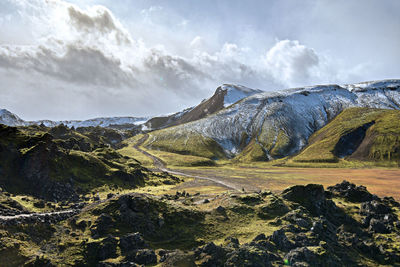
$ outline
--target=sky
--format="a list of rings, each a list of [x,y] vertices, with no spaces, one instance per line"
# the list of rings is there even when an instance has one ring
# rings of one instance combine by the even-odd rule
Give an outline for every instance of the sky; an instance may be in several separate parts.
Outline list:
[[[319,84],[342,84],[400,77],[400,0],[301,0],[163,0],[73,0],[67,1],[45,0],[1,0],[0,5],[0,108],[5,108],[26,120],[49,119],[55,120],[74,119],[86,119],[103,116],[152,116],[176,112],[199,103],[203,99],[211,96],[219,85],[226,83],[238,84],[267,91]]]

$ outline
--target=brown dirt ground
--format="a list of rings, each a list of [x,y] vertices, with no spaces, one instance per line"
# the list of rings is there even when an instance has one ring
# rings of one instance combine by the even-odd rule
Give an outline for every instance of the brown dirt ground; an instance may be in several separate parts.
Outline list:
[[[326,187],[347,180],[356,184],[366,186],[369,191],[380,196],[391,196],[400,201],[400,169],[356,169],[334,168],[263,168],[241,167],[228,168],[222,167],[209,167],[207,168],[187,168],[179,170],[188,174],[213,177],[240,185],[245,189],[250,191],[255,188],[262,190],[280,191],[290,186],[298,184],[303,184],[316,183],[324,185]],[[186,185],[180,185],[181,190]],[[193,191],[193,183],[190,186]]]

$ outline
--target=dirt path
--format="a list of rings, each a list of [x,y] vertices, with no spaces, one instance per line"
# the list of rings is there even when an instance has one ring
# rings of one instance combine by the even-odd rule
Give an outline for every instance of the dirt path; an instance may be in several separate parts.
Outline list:
[[[133,147],[138,151],[148,157],[152,159],[155,167],[158,171],[167,172],[173,175],[175,175],[189,177],[201,180],[205,180],[210,181],[229,190],[241,191],[243,187],[240,185],[218,179],[217,177],[207,177],[201,176],[185,173],[181,171],[171,170],[167,168],[165,163],[159,158],[147,152],[140,148],[141,145],[149,138],[149,134],[145,134]]]
[[[148,133],[147,135],[146,133],[142,138],[138,140],[138,141],[133,147],[138,151],[148,157],[152,159],[154,165],[157,170],[164,171],[168,172],[166,165],[162,160],[157,157],[154,156],[140,148],[140,147],[149,137]]]

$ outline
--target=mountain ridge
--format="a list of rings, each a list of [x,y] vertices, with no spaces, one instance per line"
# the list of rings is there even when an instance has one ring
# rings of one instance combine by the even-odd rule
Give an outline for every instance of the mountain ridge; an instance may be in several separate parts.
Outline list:
[[[83,120],[65,120],[57,121],[42,119],[44,120],[30,121],[25,121],[15,114],[11,112],[6,109],[0,109],[0,124],[4,124],[8,126],[23,126],[40,125],[42,124],[47,127],[53,127],[58,126],[62,124],[70,128],[72,127],[76,128],[81,127],[94,127],[98,126],[100,127],[117,128],[126,127],[123,129],[132,129],[136,126],[140,125],[147,121],[149,117],[100,117],[91,119]]]
[[[172,148],[176,139],[189,138],[191,135],[198,136],[215,141],[225,152],[228,157],[234,157],[244,149],[252,140],[261,146],[265,153],[267,159],[281,158],[299,151],[305,146],[310,135],[324,126],[346,108],[355,107],[363,107],[389,109],[400,109],[400,80],[385,80],[343,85],[321,85],[290,89],[273,92],[265,92],[256,94],[243,99],[230,106],[202,119],[159,131],[151,132],[152,136],[145,145],[155,149],[159,148],[158,135],[163,140],[169,137]],[[187,147],[184,151],[194,152],[194,148]]]
[[[217,88],[213,96],[202,101],[199,105],[187,108],[181,111],[169,115],[150,117],[133,117],[129,116],[113,117],[101,117],[84,120],[66,120],[56,121],[44,119],[33,121],[26,121],[22,119],[15,114],[5,109],[0,109],[0,124],[4,124],[8,126],[20,126],[43,125],[47,127],[54,127],[62,124],[70,128],[87,127],[102,127],[125,130],[142,129],[146,131],[160,129],[185,123],[203,118],[220,110],[248,96],[263,92],[258,89],[253,89],[240,85],[224,84]]]
[[[156,130],[178,125],[201,119],[217,112],[233,104],[242,99],[255,94],[263,92],[262,90],[257,89],[253,89],[240,85],[224,84],[218,87],[215,92],[214,95],[209,98],[204,100],[198,105],[173,114],[168,116],[153,117],[148,121],[144,124],[146,129],[152,130]]]

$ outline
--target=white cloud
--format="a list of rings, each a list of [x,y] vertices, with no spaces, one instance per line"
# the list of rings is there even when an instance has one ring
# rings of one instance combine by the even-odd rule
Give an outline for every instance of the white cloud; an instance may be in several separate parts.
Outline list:
[[[251,45],[240,45],[233,41],[226,41],[213,50],[209,47],[210,40],[202,35],[188,37],[186,42],[175,48],[185,47],[190,53],[174,53],[165,48],[168,42],[173,43],[174,31],[164,32],[164,36],[171,36],[171,40],[164,38],[165,43],[150,45],[128,30],[117,18],[110,9],[103,6],[95,5],[82,8],[64,1],[46,0],[9,0],[16,12],[11,17],[0,17],[0,23],[7,25],[7,21],[14,22],[13,16],[19,16],[26,27],[27,37],[23,45],[12,44],[0,46],[0,80],[7,89],[0,89],[0,108],[9,108],[27,119],[49,118],[62,119],[96,116],[119,115],[151,115],[171,112],[198,103],[200,99],[209,96],[216,87],[223,83],[238,83],[267,90],[329,81],[338,82],[363,69],[366,65],[358,65],[347,71],[338,71],[342,63],[312,49],[295,40],[278,41],[270,47],[255,50]],[[150,19],[165,9],[158,6],[153,6],[133,14]],[[155,22],[151,20],[144,24],[150,33]],[[38,105],[42,105],[34,114],[27,111]],[[60,104],[64,100],[75,102],[72,106]],[[30,107],[26,95],[33,101]],[[179,19],[174,25],[183,19],[178,16],[173,17]],[[169,20],[163,16],[164,22]]]
[[[287,85],[292,86],[298,85],[309,81],[310,77],[312,74],[313,69],[319,68],[319,57],[316,52],[312,49],[300,44],[299,41],[283,40],[276,43],[266,54],[265,59],[265,63],[269,72],[272,74],[275,79],[284,81]]]
[[[109,10],[104,7],[100,6],[96,6],[86,12],[81,10],[74,6],[69,6],[68,9],[69,20],[74,27],[78,32],[82,32],[86,35],[91,34],[95,34],[96,37],[99,34],[108,36],[110,40],[114,39],[118,45],[123,44],[128,44],[131,42],[131,38],[127,32],[113,16]]]

